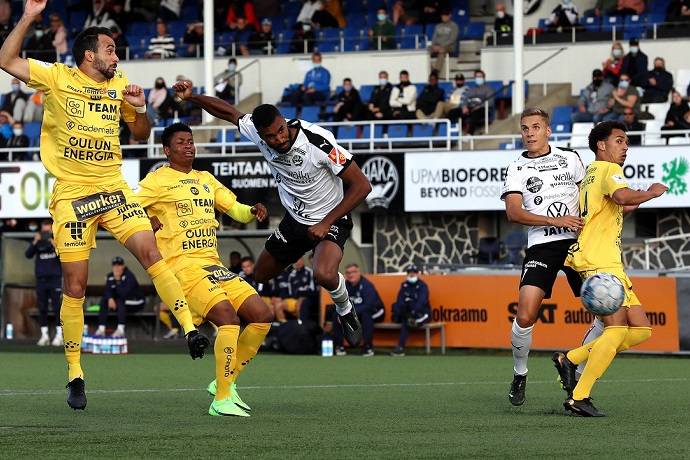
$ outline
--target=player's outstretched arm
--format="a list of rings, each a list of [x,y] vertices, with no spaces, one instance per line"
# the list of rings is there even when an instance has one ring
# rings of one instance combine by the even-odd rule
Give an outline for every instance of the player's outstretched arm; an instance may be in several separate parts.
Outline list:
[[[20,57],[21,47],[27,32],[34,21],[36,16],[42,12],[46,6],[47,0],[27,0],[24,10],[24,13],[15,27],[4,42],[0,51],[0,68],[4,70],[25,83],[28,83],[30,79],[30,73],[28,60]]]
[[[215,117],[221,119],[229,121],[237,126],[240,120],[245,114],[240,112],[231,104],[218,98],[194,94],[192,90],[193,86],[191,81],[185,80],[173,85],[176,100],[185,100],[193,103],[199,106]]]
[[[668,187],[660,183],[653,183],[647,191],[639,190],[633,190],[627,187],[616,190],[611,197],[616,204],[624,206],[633,206],[638,205],[660,196],[668,190]]]
[[[575,230],[581,229],[583,225],[583,221],[580,217],[570,216],[553,217],[540,215],[529,212],[522,207],[522,195],[515,193],[510,193],[505,196],[506,213],[509,221],[529,226],[548,226],[564,228],[569,228]]]

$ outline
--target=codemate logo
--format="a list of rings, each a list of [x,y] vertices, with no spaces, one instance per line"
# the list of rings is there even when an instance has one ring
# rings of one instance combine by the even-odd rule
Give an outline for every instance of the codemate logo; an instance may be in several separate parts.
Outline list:
[[[81,100],[73,98],[68,97],[66,101],[66,110],[68,115],[79,118],[83,118],[85,110],[85,102]]]
[[[72,207],[79,222],[116,208],[123,204],[126,204],[126,200],[122,191],[118,191],[110,193],[100,193],[88,196],[82,199],[72,202]]]
[[[69,119],[66,123],[66,128],[67,126],[68,130],[72,130],[76,125],[76,123],[70,120]]]

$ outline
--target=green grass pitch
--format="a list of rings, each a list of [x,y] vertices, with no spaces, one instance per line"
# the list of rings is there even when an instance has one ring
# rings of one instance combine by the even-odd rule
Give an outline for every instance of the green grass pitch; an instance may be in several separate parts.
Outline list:
[[[203,389],[212,377],[213,358],[193,361],[181,354],[134,354],[127,356],[85,356],[83,362],[87,377],[88,408],[83,412],[74,412],[65,405],[65,367],[61,353],[0,352],[0,458],[315,458],[319,459],[422,458],[688,458],[690,454],[690,360],[681,358],[639,357],[628,356],[617,359],[594,391],[595,404],[610,415],[600,420],[564,416],[561,405],[565,395],[555,381],[556,373],[547,354],[531,357],[526,405],[518,408],[511,407],[506,397],[513,363],[509,355],[452,353],[446,356],[410,356],[403,358],[354,356],[326,358],[311,356],[258,355],[239,381],[242,398],[254,408],[250,419],[209,417],[206,412],[211,399]]]

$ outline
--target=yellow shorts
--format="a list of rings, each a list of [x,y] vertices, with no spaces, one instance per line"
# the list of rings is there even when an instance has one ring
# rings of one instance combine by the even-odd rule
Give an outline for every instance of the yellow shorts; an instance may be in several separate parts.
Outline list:
[[[246,299],[257,293],[253,287],[243,279],[231,272],[218,261],[195,261],[177,271],[175,275],[180,283],[187,300],[195,325],[201,324],[212,307],[224,300],[228,300],[237,312]]]
[[[284,300],[283,298],[284,311],[286,312],[295,314],[297,311],[298,299],[294,298],[285,298]]]
[[[585,271],[578,271],[583,281],[595,274],[600,273],[608,273],[613,275],[619,279],[623,285],[625,294],[625,298],[622,305],[624,307],[629,308],[636,305],[641,305],[640,301],[632,289],[632,283],[622,267],[612,267],[608,268]]]
[[[56,183],[49,206],[49,210],[54,222],[53,227],[56,250],[62,262],[70,262],[88,260],[91,248],[96,247],[96,234],[99,225],[112,234],[122,245],[134,234],[140,231],[151,230],[150,222],[144,210],[136,200],[129,186],[124,181],[113,184],[105,185],[79,185]]]

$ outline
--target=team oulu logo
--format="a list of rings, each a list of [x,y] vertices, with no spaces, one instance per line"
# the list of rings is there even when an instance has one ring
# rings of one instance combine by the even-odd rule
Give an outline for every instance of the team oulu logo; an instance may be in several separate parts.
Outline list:
[[[391,202],[396,195],[399,187],[399,177],[397,169],[394,163],[388,158],[381,156],[374,156],[366,161],[362,167],[362,171],[368,178],[372,186],[372,190],[366,198],[366,202],[369,208],[373,208],[377,207],[388,208]]]

